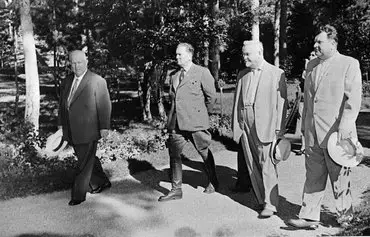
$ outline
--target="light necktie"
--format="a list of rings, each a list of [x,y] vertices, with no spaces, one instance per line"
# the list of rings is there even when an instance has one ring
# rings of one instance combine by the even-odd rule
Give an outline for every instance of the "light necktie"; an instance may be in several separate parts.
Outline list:
[[[70,104],[71,100],[72,99],[75,92],[78,87],[78,85],[77,87],[79,79],[77,78],[75,78],[68,98],[68,104]]]

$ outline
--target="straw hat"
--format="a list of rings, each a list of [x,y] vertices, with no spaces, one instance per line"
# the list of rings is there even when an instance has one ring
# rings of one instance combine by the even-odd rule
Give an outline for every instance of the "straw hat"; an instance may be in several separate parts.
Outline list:
[[[67,141],[64,141],[62,138],[63,134],[62,129],[59,129],[57,132],[49,136],[47,139],[45,147],[44,152],[47,156],[56,156],[66,147],[67,143]]]
[[[291,144],[289,140],[284,137],[282,137],[275,140],[274,139],[271,149],[271,153],[272,161],[275,165],[279,163],[280,161],[284,161],[288,159],[291,151]]]
[[[354,167],[358,165],[362,160],[364,155],[364,151],[362,146],[359,141],[355,138],[352,138],[344,139],[339,142],[338,141],[338,133],[334,132],[329,137],[327,146],[329,155],[333,161],[334,161],[338,164],[347,167]]]

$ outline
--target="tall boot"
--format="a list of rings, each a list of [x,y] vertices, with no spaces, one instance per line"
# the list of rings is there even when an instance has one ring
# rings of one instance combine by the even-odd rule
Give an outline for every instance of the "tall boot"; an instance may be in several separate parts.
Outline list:
[[[212,193],[218,190],[219,184],[218,179],[216,174],[216,170],[214,158],[212,153],[209,149],[208,152],[207,157],[203,159],[204,161],[204,166],[208,179],[208,185],[204,191],[204,193]]]
[[[181,159],[179,156],[179,159],[174,159],[170,158],[171,183],[172,185],[171,191],[166,195],[162,196],[157,200],[160,202],[175,200],[183,198],[182,197],[182,188],[181,190],[182,184],[182,166]]]

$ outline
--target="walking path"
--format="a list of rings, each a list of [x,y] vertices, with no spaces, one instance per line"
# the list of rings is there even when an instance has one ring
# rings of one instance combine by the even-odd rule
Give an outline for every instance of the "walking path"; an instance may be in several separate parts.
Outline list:
[[[170,188],[168,177],[168,167],[146,171],[118,180],[113,180],[113,185],[111,189],[95,195],[88,194],[87,201],[75,207],[67,206],[70,196],[70,191],[65,191],[23,198],[17,198],[6,201],[0,203],[0,236],[7,237],[27,237],[31,236],[64,237],[68,236],[81,237],[192,237],[222,236],[227,237],[264,236],[312,236],[331,235],[336,233],[340,230],[335,225],[333,214],[333,198],[329,184],[323,204],[324,211],[322,215],[325,225],[320,227],[316,230],[293,230],[283,222],[288,219],[295,217],[299,211],[305,173],[303,156],[297,156],[292,152],[289,160],[278,165],[280,192],[280,203],[278,214],[268,219],[258,219],[257,204],[252,193],[242,194],[231,194],[229,188],[235,183],[236,169],[236,152],[225,150],[215,154],[218,175],[221,183],[220,192],[212,194],[206,194],[202,192],[206,183],[206,177],[202,171],[202,162],[198,160],[186,161],[184,166],[184,199],[162,203],[157,202],[157,198]],[[369,168],[365,166],[360,166],[353,169],[352,190],[355,205],[360,205],[362,194],[368,187]]]

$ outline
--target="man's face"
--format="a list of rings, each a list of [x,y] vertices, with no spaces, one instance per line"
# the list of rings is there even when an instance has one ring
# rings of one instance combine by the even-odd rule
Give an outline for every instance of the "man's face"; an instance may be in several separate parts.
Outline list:
[[[315,39],[314,47],[316,55],[321,59],[325,59],[331,56],[335,49],[336,49],[336,45],[334,40],[333,39],[329,39],[326,32],[322,32],[316,36]]]
[[[176,56],[177,62],[179,66],[184,67],[184,66],[189,64],[192,60],[192,54],[187,50],[185,46],[178,46],[176,50]]]
[[[86,57],[83,52],[76,51],[71,53],[70,58],[71,68],[75,75],[78,77],[82,76],[83,74],[87,69],[88,59],[87,61]]]
[[[251,44],[252,45],[246,45],[242,47],[243,58],[245,62],[246,67],[255,68],[257,68],[261,62],[262,60],[262,52],[258,46],[259,45],[255,45]]]

